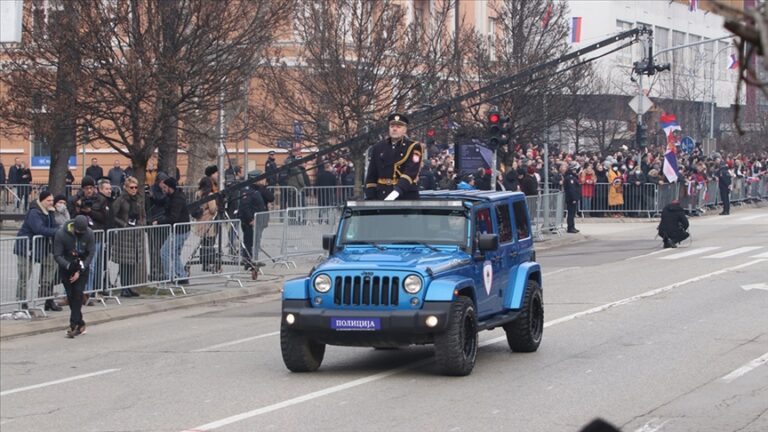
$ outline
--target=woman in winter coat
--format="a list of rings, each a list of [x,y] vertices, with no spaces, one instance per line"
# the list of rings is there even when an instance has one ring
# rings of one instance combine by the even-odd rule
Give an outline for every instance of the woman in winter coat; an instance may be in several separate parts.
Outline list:
[[[197,224],[193,226],[193,231],[200,239],[200,257],[203,271],[213,271],[218,270],[215,245],[216,235],[216,224],[209,223],[207,224]],[[196,211],[194,215],[197,222],[207,222],[215,219],[218,210],[216,200],[211,200],[201,205],[200,209]],[[199,181],[198,188],[195,194],[195,201],[199,200],[213,193],[214,185],[211,177],[204,177]]]
[[[145,208],[138,203],[138,180],[134,177],[128,177],[123,184],[124,192],[115,201],[112,206],[111,214],[114,225],[118,230],[108,232],[108,242],[111,246],[111,260],[119,265],[120,282],[122,286],[135,286],[144,282],[143,277],[145,273],[143,267],[145,252],[143,229],[124,229],[147,225]],[[121,291],[121,297],[136,297],[140,294],[130,288],[126,288]]]
[[[580,178],[582,201],[582,212],[590,212],[592,209],[592,202],[595,192],[596,176],[591,163],[587,163],[586,167],[580,174]]]
[[[613,164],[611,170],[608,172],[607,176],[609,184],[608,189],[608,205],[610,210],[614,212],[613,217],[621,217],[620,208],[624,205],[623,190],[623,186],[624,180],[623,175],[619,170],[618,164]]]
[[[610,185],[605,167],[602,163],[596,163],[595,172],[595,180],[596,180],[594,201],[593,202],[595,209],[600,211],[592,214],[596,217],[604,217],[604,212],[608,207],[608,189]]]

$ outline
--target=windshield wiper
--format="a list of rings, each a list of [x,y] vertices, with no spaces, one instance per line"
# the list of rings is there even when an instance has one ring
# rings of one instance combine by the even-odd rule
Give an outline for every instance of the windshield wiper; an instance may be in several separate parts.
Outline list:
[[[363,241],[357,240],[359,241],[348,241],[343,243],[346,245],[356,245],[354,244],[361,245],[370,245],[375,247],[380,250],[385,250],[385,248],[374,242],[367,241]]]
[[[392,244],[417,244],[426,247],[435,252],[439,251],[440,250],[432,246],[425,242],[413,241],[400,241],[398,242],[389,242]]]

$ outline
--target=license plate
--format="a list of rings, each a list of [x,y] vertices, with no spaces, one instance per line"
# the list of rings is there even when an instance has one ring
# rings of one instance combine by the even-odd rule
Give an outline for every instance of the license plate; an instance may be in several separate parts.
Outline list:
[[[338,331],[373,331],[381,329],[381,322],[380,318],[341,318],[331,317],[331,328]]]

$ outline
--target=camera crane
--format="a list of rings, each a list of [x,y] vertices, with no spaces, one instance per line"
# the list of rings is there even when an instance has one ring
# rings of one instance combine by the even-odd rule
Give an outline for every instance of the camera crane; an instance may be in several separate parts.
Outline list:
[[[645,28],[634,28],[549,61],[531,67],[513,75],[502,78],[495,82],[433,106],[411,113],[410,118],[413,129],[420,127],[468,108],[498,99],[512,92],[521,85],[535,82],[547,77],[557,75],[615,52],[629,47],[639,41],[640,36],[652,37],[652,30]],[[310,161],[345,148],[355,148],[365,145],[370,145],[372,141],[379,139],[387,130],[386,122],[381,121],[368,128],[365,132],[338,144],[321,149],[310,155],[297,159],[280,167],[275,171],[241,181],[189,204],[187,209],[191,210],[207,202],[214,200],[231,201],[244,189],[263,179],[273,176]],[[580,59],[585,55],[608,47],[623,41],[627,41],[610,50],[586,59]],[[567,67],[560,68],[563,64]]]

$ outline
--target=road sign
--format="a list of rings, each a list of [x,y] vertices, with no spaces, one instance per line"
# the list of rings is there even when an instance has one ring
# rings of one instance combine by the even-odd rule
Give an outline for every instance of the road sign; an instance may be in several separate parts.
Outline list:
[[[693,151],[695,147],[695,142],[693,138],[689,136],[686,136],[682,138],[681,143],[681,147],[682,151],[689,154],[693,153]]]
[[[651,109],[653,105],[653,101],[644,95],[636,95],[628,104],[633,111],[637,114],[641,115]]]

